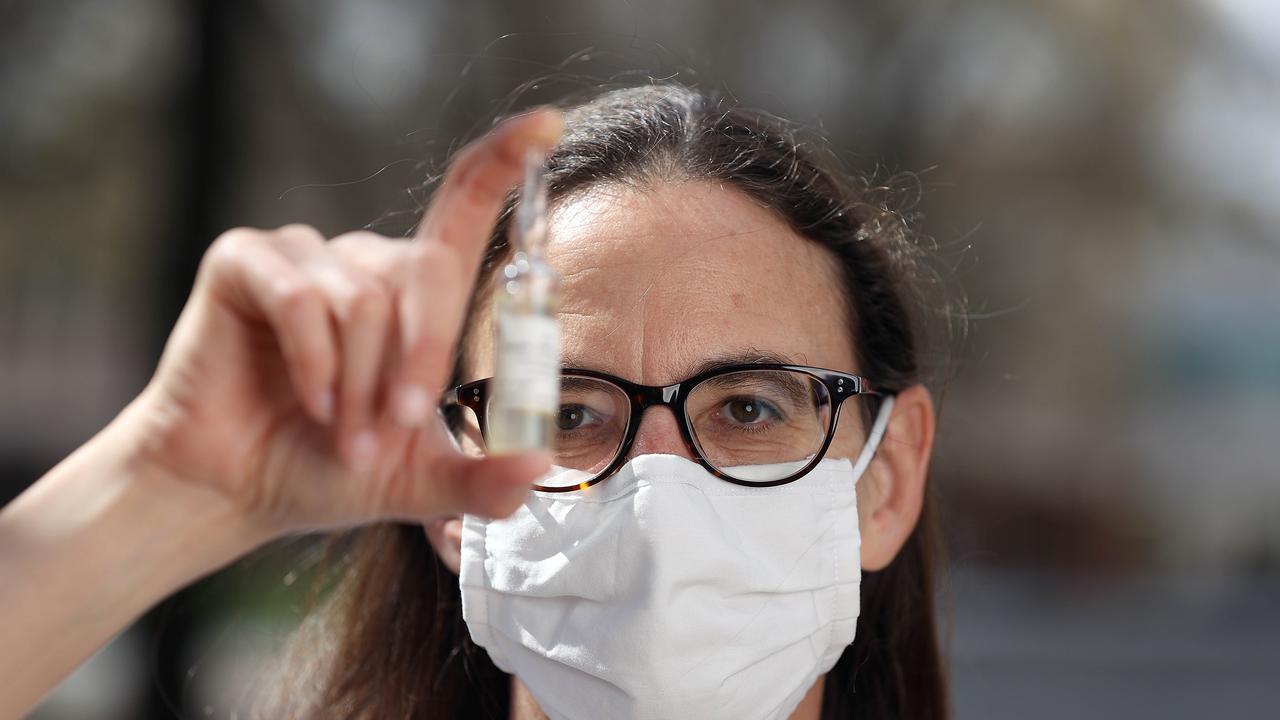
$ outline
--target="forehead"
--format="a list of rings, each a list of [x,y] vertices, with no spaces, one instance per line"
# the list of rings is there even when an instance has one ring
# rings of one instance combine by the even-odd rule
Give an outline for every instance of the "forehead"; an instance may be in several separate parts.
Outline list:
[[[797,363],[854,371],[846,297],[833,255],[794,232],[774,213],[740,191],[712,182],[690,182],[649,187],[598,187],[558,203],[551,211],[548,259],[561,276],[564,361],[567,366],[603,370],[645,384],[664,384],[685,378],[706,361],[737,355],[780,355]]]

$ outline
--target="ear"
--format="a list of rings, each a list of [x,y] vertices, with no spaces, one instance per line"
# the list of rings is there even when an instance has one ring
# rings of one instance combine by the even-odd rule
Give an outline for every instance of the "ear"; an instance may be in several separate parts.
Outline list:
[[[898,393],[884,436],[870,465],[858,484],[857,496],[861,545],[861,563],[865,571],[880,571],[893,560],[914,529],[922,509],[928,466],[934,441],[935,417],[932,401],[927,390],[921,385],[915,385]]]
[[[460,553],[462,529],[462,518],[457,515],[445,515],[430,521],[424,525],[425,534],[437,555],[448,569],[456,575],[460,573]]]

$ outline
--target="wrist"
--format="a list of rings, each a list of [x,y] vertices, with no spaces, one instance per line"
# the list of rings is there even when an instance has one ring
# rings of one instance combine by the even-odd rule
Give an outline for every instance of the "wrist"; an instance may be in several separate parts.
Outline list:
[[[0,716],[21,715],[73,668],[153,605],[187,584],[227,564],[271,537],[248,521],[227,500],[210,489],[182,481],[148,461],[132,412],[126,410],[116,420],[0,511],[0,611],[6,619],[0,626]]]
[[[144,423],[135,403],[0,512],[0,547],[5,548],[4,560],[22,565],[21,571],[40,581],[65,585],[68,591],[87,586],[96,597],[135,605],[150,600],[140,611],[188,583],[235,560],[271,538],[271,534],[253,522],[219,492],[175,475],[150,457]],[[59,571],[67,565],[78,567],[78,575]]]
[[[104,484],[104,514],[98,519],[146,523],[148,529],[124,535],[136,544],[136,552],[155,563],[150,569],[153,576],[144,586],[154,585],[162,597],[246,554],[276,535],[217,490],[184,474],[182,469],[161,462],[156,452],[157,429],[144,392],[106,428],[85,445],[78,472],[68,474],[82,478],[96,475],[96,481]]]

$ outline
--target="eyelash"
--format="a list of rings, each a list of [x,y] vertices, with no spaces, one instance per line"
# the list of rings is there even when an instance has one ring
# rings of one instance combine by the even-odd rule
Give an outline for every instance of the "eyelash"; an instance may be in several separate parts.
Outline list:
[[[578,412],[583,414],[585,418],[594,418],[596,413],[588,407],[584,405],[580,404],[569,406]],[[588,429],[592,426],[589,423],[565,430],[559,430],[559,432],[566,433],[571,433],[580,432]],[[561,406],[561,412],[563,413],[566,406]]]
[[[725,408],[730,404],[736,402],[746,402],[759,405],[763,409],[767,411],[773,422],[761,422],[745,424],[730,420],[727,424],[736,432],[747,433],[758,433],[767,431],[775,425],[784,421],[782,413],[774,404],[757,397],[737,397],[726,400],[716,414],[722,416]]]
[[[735,432],[747,434],[766,432],[778,424],[785,422],[785,418],[776,405],[758,397],[734,397],[725,401],[714,415],[724,418],[723,424]],[[736,402],[744,402],[758,405],[767,415],[767,419],[754,423],[743,423],[726,418],[724,414],[728,405]],[[584,419],[590,420],[595,418],[596,414],[591,408],[585,405],[562,406],[561,412],[568,407],[584,415]],[[588,422],[580,426],[568,429],[558,430],[559,433],[570,434],[581,433],[590,430],[594,423]]]

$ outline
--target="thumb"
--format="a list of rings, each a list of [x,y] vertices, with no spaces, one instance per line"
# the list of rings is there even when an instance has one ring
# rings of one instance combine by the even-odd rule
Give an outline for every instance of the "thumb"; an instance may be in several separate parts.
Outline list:
[[[544,453],[526,453],[487,457],[474,457],[455,452],[445,452],[433,462],[432,478],[416,478],[416,483],[431,482],[435,487],[433,507],[417,509],[433,515],[444,513],[466,513],[492,518],[502,518],[511,515],[524,501],[533,483],[551,469],[550,457]]]

